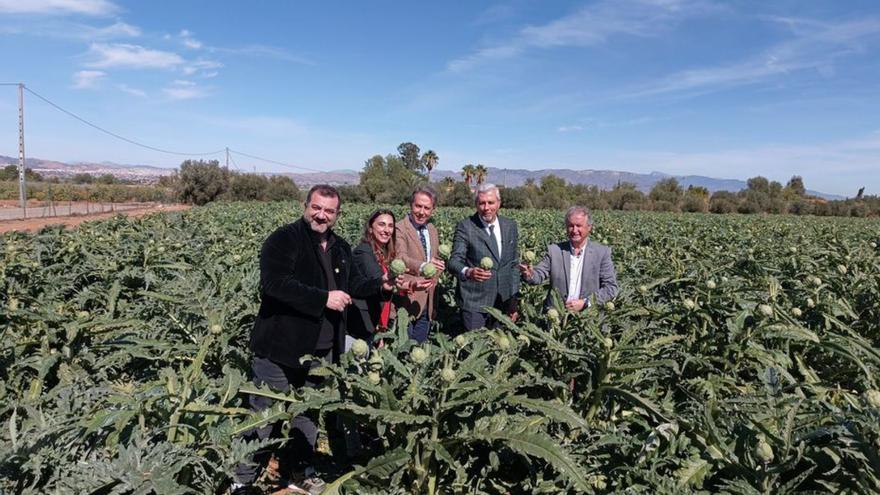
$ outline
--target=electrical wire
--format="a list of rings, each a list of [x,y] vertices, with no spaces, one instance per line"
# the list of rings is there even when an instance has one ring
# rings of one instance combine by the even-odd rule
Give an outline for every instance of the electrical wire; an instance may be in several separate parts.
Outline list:
[[[207,156],[214,155],[226,152],[227,148],[211,152],[201,153],[190,153],[174,151],[151,146],[135,140],[124,137],[95,124],[64,108],[29,88],[28,86],[22,85],[24,89],[49,105],[75,119],[101,132],[128,143],[150,150],[163,153],[184,156]],[[293,165],[275,160],[235,150],[228,149],[229,153],[273,164],[292,169],[321,173],[326,171],[302,166]],[[5,86],[12,85],[19,86],[21,83],[0,83],[0,86]],[[229,156],[236,170],[241,171],[234,159]]]
[[[321,173],[327,171],[300,166],[292,165],[274,160],[229,149],[229,152],[253,159],[260,160],[266,162],[293,169],[304,170]]]
[[[232,162],[233,168],[236,171],[241,172],[241,170],[232,156],[229,156],[230,161]]]
[[[208,156],[223,153],[226,149],[204,153],[188,153],[168,150],[147,145],[112,132],[101,127],[65,109],[39,94],[35,92],[25,85],[24,89],[51,106],[73,118],[95,129],[118,139],[137,146],[154,151],[169,154],[183,156]]]

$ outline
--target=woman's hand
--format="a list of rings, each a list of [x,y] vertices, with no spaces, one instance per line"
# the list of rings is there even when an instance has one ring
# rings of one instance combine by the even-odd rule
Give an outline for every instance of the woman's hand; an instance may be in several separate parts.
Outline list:
[[[415,291],[422,291],[430,289],[434,284],[434,278],[414,278],[410,283],[410,290]]]
[[[389,292],[393,291],[395,288],[399,290],[405,288],[406,286],[402,275],[397,277],[393,279],[390,279],[390,274],[387,272],[383,274],[382,281],[381,289],[384,291]]]

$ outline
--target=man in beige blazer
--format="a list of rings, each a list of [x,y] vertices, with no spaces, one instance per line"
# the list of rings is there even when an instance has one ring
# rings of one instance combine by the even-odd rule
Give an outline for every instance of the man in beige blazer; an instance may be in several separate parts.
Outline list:
[[[399,306],[405,308],[412,319],[408,331],[409,337],[421,343],[426,341],[435,312],[435,288],[437,277],[445,268],[445,264],[438,256],[439,239],[436,227],[428,222],[433,214],[436,198],[436,192],[431,187],[421,187],[412,193],[410,200],[411,212],[396,223],[396,256],[404,260],[411,283],[411,290],[402,298]],[[428,264],[434,264],[437,275],[433,277],[422,277],[423,267]]]

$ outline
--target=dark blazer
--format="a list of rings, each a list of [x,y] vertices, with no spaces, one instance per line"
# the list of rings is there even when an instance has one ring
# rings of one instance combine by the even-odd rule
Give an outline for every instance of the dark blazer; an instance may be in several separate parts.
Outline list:
[[[501,234],[502,250],[500,258],[495,244],[484,229],[478,215],[474,214],[458,223],[455,229],[452,252],[446,268],[459,279],[457,294],[460,307],[465,311],[483,312],[483,307],[494,305],[496,297],[500,296],[501,301],[505,303],[518,294],[520,285],[520,276],[517,265],[518,261],[518,230],[515,221],[498,215]],[[462,278],[462,270],[466,267],[479,267],[483,257],[489,257],[494,261],[493,275],[488,281],[480,282]]]
[[[371,340],[380,318],[382,305],[392,295],[381,290],[383,271],[369,243],[363,242],[354,249],[352,257],[351,283],[353,303],[348,310],[347,333],[353,337]]]
[[[618,292],[618,286],[610,248],[597,242],[588,241],[584,254],[580,292],[576,298],[588,300],[595,293],[597,303],[602,304],[614,298]],[[539,284],[549,278],[550,285],[544,307],[550,307],[552,303],[551,291],[556,290],[564,302],[567,298],[570,273],[572,250],[570,240],[548,245],[547,252],[541,262],[533,268],[532,279],[525,280],[530,284]]]
[[[319,337],[322,318],[326,316],[340,320],[340,331],[336,332],[336,338],[334,355],[338,355],[344,344],[344,315],[327,309],[328,285],[318,257],[318,247],[309,225],[301,218],[295,222],[278,228],[264,242],[260,257],[260,281],[261,305],[251,335],[251,350],[257,355],[290,367],[302,367],[299,361],[302,356],[313,353]],[[329,235],[334,238],[330,250],[333,271],[337,289],[348,292],[351,257],[350,246],[346,241],[331,231]]]

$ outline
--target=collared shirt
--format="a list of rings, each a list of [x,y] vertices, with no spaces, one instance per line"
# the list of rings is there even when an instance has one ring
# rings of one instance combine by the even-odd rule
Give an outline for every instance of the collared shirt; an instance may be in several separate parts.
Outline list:
[[[431,249],[431,241],[430,232],[428,228],[428,223],[426,223],[421,225],[416,222],[412,215],[413,214],[408,214],[408,218],[415,229],[418,236],[424,235],[425,242],[424,246],[426,258],[425,257],[426,262],[431,260],[432,256]],[[424,263],[421,265],[424,266]]]
[[[487,226],[492,225],[494,230],[494,234],[496,239],[496,244],[499,260],[501,256],[502,242],[501,233],[500,222],[497,215],[492,223],[488,224],[480,217],[478,216],[479,219],[483,228],[484,232],[491,237],[492,234]],[[467,271],[470,267],[466,266],[461,269],[461,277],[466,278]]]
[[[492,223],[486,223],[481,217],[480,220],[483,226],[484,231],[491,237],[492,233],[489,229],[489,225],[493,226],[494,233],[496,240],[496,244],[499,260],[502,255],[502,241],[500,223],[497,215]]]
[[[580,299],[580,294],[582,283],[582,274],[586,248],[586,244],[585,243],[577,257],[574,253],[574,246],[571,247],[572,252],[570,258],[569,277],[568,292],[566,300],[569,301]]]

